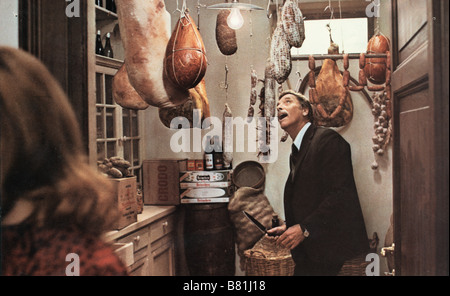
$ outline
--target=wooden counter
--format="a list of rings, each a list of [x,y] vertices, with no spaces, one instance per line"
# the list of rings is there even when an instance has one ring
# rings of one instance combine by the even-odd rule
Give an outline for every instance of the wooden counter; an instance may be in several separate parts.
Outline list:
[[[176,206],[144,206],[143,212],[136,217],[138,221],[120,230],[111,231],[106,233],[104,237],[106,241],[114,243],[117,248],[117,252],[119,256],[129,268],[131,275],[175,275],[175,233],[177,221],[175,212]]]
[[[120,230],[109,231],[105,235],[105,240],[110,242],[141,228],[159,219],[169,215],[176,211],[176,206],[144,206],[143,212],[137,216],[137,222],[133,223],[126,227]]]

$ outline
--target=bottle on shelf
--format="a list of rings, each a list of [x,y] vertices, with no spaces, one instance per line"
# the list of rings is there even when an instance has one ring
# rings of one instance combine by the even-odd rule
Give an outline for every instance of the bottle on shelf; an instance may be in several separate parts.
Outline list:
[[[101,35],[101,31],[99,30],[97,31],[96,44],[96,54],[100,55],[104,55],[104,49],[102,44]]]
[[[223,165],[223,169],[226,170],[231,170],[232,168],[232,161],[230,161],[230,163],[225,162],[223,158],[223,154],[222,152]]]
[[[113,51],[111,45],[111,40],[110,42],[111,36],[112,35],[108,32],[106,36],[106,42],[104,50],[104,54],[106,57],[113,58],[114,56]]]
[[[214,148],[214,139],[208,136],[207,138],[207,142],[209,139],[209,143],[210,145],[208,148],[208,144],[205,150],[204,158],[205,160],[205,164],[204,169],[207,170],[213,170],[214,168],[214,153],[213,155]]]
[[[112,12],[116,13],[116,5],[114,0],[106,0],[106,9]]]
[[[223,154],[220,149],[220,151],[214,151],[213,154],[214,169],[217,170],[222,170],[223,168]],[[220,148],[220,146],[219,136],[214,136],[214,143],[216,144],[215,148],[216,147]]]

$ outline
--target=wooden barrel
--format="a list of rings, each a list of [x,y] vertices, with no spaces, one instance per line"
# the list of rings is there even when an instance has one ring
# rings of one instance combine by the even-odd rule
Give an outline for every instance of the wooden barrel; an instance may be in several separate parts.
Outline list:
[[[231,222],[229,218],[227,204],[225,203],[219,203],[215,204],[192,204],[186,205],[185,227],[184,236],[185,254],[188,268],[190,276],[234,276],[235,272],[235,247],[233,230]]]

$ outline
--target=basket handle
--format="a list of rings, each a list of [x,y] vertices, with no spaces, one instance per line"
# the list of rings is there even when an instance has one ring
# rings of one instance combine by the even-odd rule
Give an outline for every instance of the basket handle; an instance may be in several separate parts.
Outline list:
[[[251,256],[255,253],[259,253],[265,258],[266,258],[265,254],[260,251],[256,250],[250,250],[250,254]]]

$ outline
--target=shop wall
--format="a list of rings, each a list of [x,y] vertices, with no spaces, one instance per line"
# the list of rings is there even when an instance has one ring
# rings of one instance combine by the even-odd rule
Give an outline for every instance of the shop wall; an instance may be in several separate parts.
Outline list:
[[[238,51],[232,56],[226,57],[220,53],[215,41],[215,27],[217,11],[200,8],[200,31],[207,51],[208,65],[206,76],[206,86],[212,115],[221,119],[224,109],[224,104],[228,103],[235,117],[246,118],[249,104],[250,88],[250,72],[253,66],[259,78],[263,78],[265,62],[269,54],[271,25],[265,11],[256,11],[243,13],[245,20],[244,27],[237,31]],[[389,221],[392,210],[392,145],[389,146],[384,157],[378,157],[379,168],[376,172],[370,168],[375,156],[372,150],[372,141],[374,120],[369,102],[361,93],[353,92],[354,116],[350,124],[337,130],[351,145],[355,178],[369,238],[376,231],[380,239],[380,245],[384,244],[384,238],[389,225]],[[145,145],[145,158],[203,158],[203,152],[188,152],[174,153],[170,148],[170,139],[176,133],[162,125],[156,108],[151,107],[145,111],[145,133],[147,141]],[[289,172],[289,159],[291,139],[278,145],[278,157],[274,163],[263,164],[266,171],[266,187],[265,192],[273,208],[284,218],[283,197],[284,184]],[[390,1],[382,1],[381,14],[379,25],[382,33],[390,38]],[[304,78],[308,72],[307,62],[295,61],[293,65],[292,73],[289,79],[293,88],[298,80],[295,73],[299,71]],[[235,153],[234,154],[234,166],[245,160],[258,160],[256,153],[250,152]],[[166,1],[167,10],[172,13],[172,28],[174,27],[180,14],[176,10],[176,1]],[[187,4],[193,18],[197,22],[197,1],[188,0]],[[357,77],[359,69],[356,60],[350,62],[350,72],[353,77]],[[228,80],[228,98],[225,90],[221,86],[225,79],[225,64],[229,67]],[[268,2],[259,0],[251,2],[265,8]],[[222,2],[220,1],[200,1],[208,5]],[[278,132],[280,139],[283,133],[280,128]],[[343,69],[341,60],[337,65]],[[305,38],[314,38],[307,33]],[[247,147],[254,144],[246,142]],[[203,135],[209,131],[202,131]],[[288,88],[284,83],[283,88]],[[320,61],[315,64],[320,65]]]

